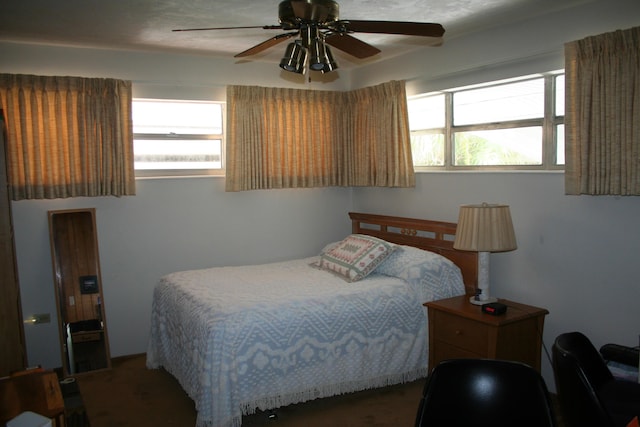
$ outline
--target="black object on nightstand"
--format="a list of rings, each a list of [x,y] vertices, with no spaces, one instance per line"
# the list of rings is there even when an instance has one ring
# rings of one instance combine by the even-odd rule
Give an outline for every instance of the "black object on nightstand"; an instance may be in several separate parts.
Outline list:
[[[492,315],[501,315],[507,312],[507,306],[504,304],[496,302],[492,303],[488,303],[481,306],[482,310],[482,312]]]

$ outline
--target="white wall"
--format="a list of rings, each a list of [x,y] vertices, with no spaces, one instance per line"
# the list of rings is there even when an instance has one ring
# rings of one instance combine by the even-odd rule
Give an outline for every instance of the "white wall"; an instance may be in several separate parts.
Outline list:
[[[640,286],[637,273],[640,250],[640,197],[611,197],[567,196],[563,194],[564,175],[560,173],[455,173],[418,174],[416,188],[397,191],[386,189],[355,189],[353,210],[457,222],[458,207],[463,204],[487,202],[505,203],[510,205],[518,246],[516,251],[490,255],[490,290],[494,296],[545,308],[550,312],[545,321],[544,342],[549,352],[556,336],[563,332],[578,330],[589,336],[597,347],[609,341],[633,346],[637,345],[640,332]],[[543,372],[548,383],[553,388],[552,369],[543,352]]]
[[[277,190],[233,193],[225,193],[223,178],[137,180],[137,196],[23,201],[13,202],[13,216],[23,312],[25,317],[38,313],[52,313],[51,324],[25,325],[28,357],[30,365],[40,364],[50,368],[61,366],[47,215],[47,210],[95,207],[105,308],[112,356],[145,353],[147,344],[153,287],[161,276],[174,271],[218,266],[268,262],[314,255],[328,242],[338,240],[350,232],[347,211],[352,202],[350,189]]]
[[[640,294],[635,263],[640,247],[640,198],[564,196],[562,173],[440,173],[418,174],[416,189],[353,189],[277,190],[241,193],[224,193],[222,178],[137,180],[138,194],[133,197],[14,202],[13,211],[24,315],[49,312],[55,321],[55,307],[46,215],[47,210],[96,206],[103,281],[112,355],[117,356],[145,352],[152,290],[158,278],[169,271],[218,265],[263,262],[316,253],[325,242],[336,240],[350,231],[346,212],[353,210],[455,221],[459,204],[497,200],[511,205],[519,246],[515,252],[492,255],[492,292],[499,296],[550,309],[543,338],[548,348],[557,333],[578,329],[588,334],[598,346],[608,341],[637,346],[640,321]],[[372,85],[393,79],[406,79],[412,93],[562,67],[562,47],[564,42],[594,34],[640,24],[640,4],[635,0],[586,0],[581,10],[565,10],[479,34],[447,40],[441,48],[426,48],[422,55],[366,66],[329,83],[313,83],[284,80],[273,64],[241,64],[200,56],[97,50],[0,43],[0,72],[111,77],[133,80],[135,96],[223,98],[225,84],[247,84],[339,89]],[[60,366],[56,326],[52,323],[25,326],[29,363],[53,367]],[[548,363],[544,364],[545,379],[554,388]]]
[[[640,287],[637,262],[640,251],[640,197],[564,196],[564,174],[559,172],[539,173],[419,173],[416,188],[410,190],[354,189],[354,210],[453,221],[457,221],[458,205],[485,201],[506,203],[511,206],[519,248],[514,252],[492,255],[490,275],[493,295],[546,308],[551,312],[545,321],[544,342],[549,351],[556,335],[577,329],[589,336],[597,347],[610,341],[637,347],[640,333]],[[577,10],[564,10],[475,35],[448,41],[440,48],[433,48],[404,62],[400,68],[392,62],[381,64],[383,71],[376,65],[355,70],[352,80],[363,86],[373,85],[390,78],[407,80],[408,92],[413,94],[563,68],[563,43],[593,35],[640,25],[640,2],[633,0],[590,1]],[[550,387],[554,389],[553,374],[549,362],[543,360],[543,373]]]
[[[0,41],[0,72],[45,75],[69,75],[87,77],[104,77],[131,80],[134,86],[134,97],[153,96],[161,98],[172,98],[188,96],[194,99],[224,100],[226,86],[231,84],[306,88],[313,89],[344,90],[349,88],[349,73],[339,70],[336,75],[314,75],[313,81],[309,82],[305,77],[281,70],[277,65],[256,61],[239,61],[202,55],[131,51],[121,51],[105,49],[91,49],[4,42]]]
[[[447,89],[477,83],[563,68],[565,43],[601,33],[634,27],[640,25],[640,3],[636,0],[586,0],[583,5],[573,8],[563,9],[547,14],[542,13],[534,18],[506,24],[500,27],[455,38],[445,38],[443,46],[426,48],[416,54],[404,56],[402,60],[394,59],[375,63],[359,68],[352,73],[351,80],[359,87],[371,86],[391,79],[403,79],[407,81],[408,94],[423,93],[434,90]]]
[[[153,286],[162,275],[172,271],[213,266],[264,262],[314,254],[327,242],[339,239],[350,231],[347,213],[350,206],[351,190],[342,188],[231,193],[224,193],[224,178],[204,178],[137,180],[137,196],[120,198],[86,198],[45,201],[20,201],[12,204],[23,314],[25,318],[33,314],[51,313],[52,323],[25,326],[28,363],[53,368],[61,365],[47,219],[47,210],[87,207],[96,207],[99,245],[107,322],[112,357],[146,352]],[[257,62],[228,60],[204,56],[76,48],[0,42],[0,72],[28,74],[118,78],[132,80],[134,96],[156,98],[225,100],[225,85],[235,84],[342,90],[348,87],[349,76],[344,73],[337,78],[310,81],[280,70],[276,65]]]

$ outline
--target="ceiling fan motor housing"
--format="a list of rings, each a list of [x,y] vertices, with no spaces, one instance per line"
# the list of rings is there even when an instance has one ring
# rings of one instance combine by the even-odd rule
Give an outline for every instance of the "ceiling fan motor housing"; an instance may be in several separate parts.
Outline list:
[[[321,26],[321,25],[333,22],[339,20],[339,6],[335,1],[329,0],[286,0],[279,3],[279,21],[283,29],[288,30],[299,28],[301,23],[314,23]]]

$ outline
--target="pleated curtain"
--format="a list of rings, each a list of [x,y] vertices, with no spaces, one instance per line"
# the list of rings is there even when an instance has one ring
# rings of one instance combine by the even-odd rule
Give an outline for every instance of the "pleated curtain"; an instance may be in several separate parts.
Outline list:
[[[640,26],[578,40],[565,45],[565,163],[565,194],[612,195],[640,195]]]
[[[240,191],[262,189],[340,186],[369,186],[410,187],[416,185],[411,155],[406,96],[404,82],[393,82],[348,92],[307,90],[250,86],[228,86],[227,92],[226,167],[226,191]]]
[[[7,138],[7,160],[11,196],[13,200],[62,198],[86,196],[122,196],[135,194],[135,177],[133,159],[133,140],[131,110],[131,82],[113,79],[0,74],[0,105],[6,120]]]

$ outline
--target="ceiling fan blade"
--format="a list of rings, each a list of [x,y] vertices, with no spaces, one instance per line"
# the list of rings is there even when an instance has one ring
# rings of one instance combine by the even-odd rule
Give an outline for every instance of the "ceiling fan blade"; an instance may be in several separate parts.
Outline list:
[[[267,25],[263,26],[247,26],[225,27],[216,27],[198,28],[176,29],[171,30],[175,32],[200,31],[217,30],[247,29],[255,29],[259,28],[264,29],[282,29],[282,25]]]
[[[433,23],[403,22],[399,21],[380,21],[358,20],[345,20],[347,31],[370,33],[394,34],[405,35],[431,37],[442,37],[445,31],[441,24]]]
[[[379,49],[369,44],[347,34],[333,34],[325,37],[325,42],[330,45],[355,57],[361,59],[367,58],[375,55],[381,52]]]
[[[268,39],[263,42],[233,56],[235,57],[243,57],[253,55],[259,53],[288,39],[297,35],[299,32],[293,32],[289,33],[284,33]]]

